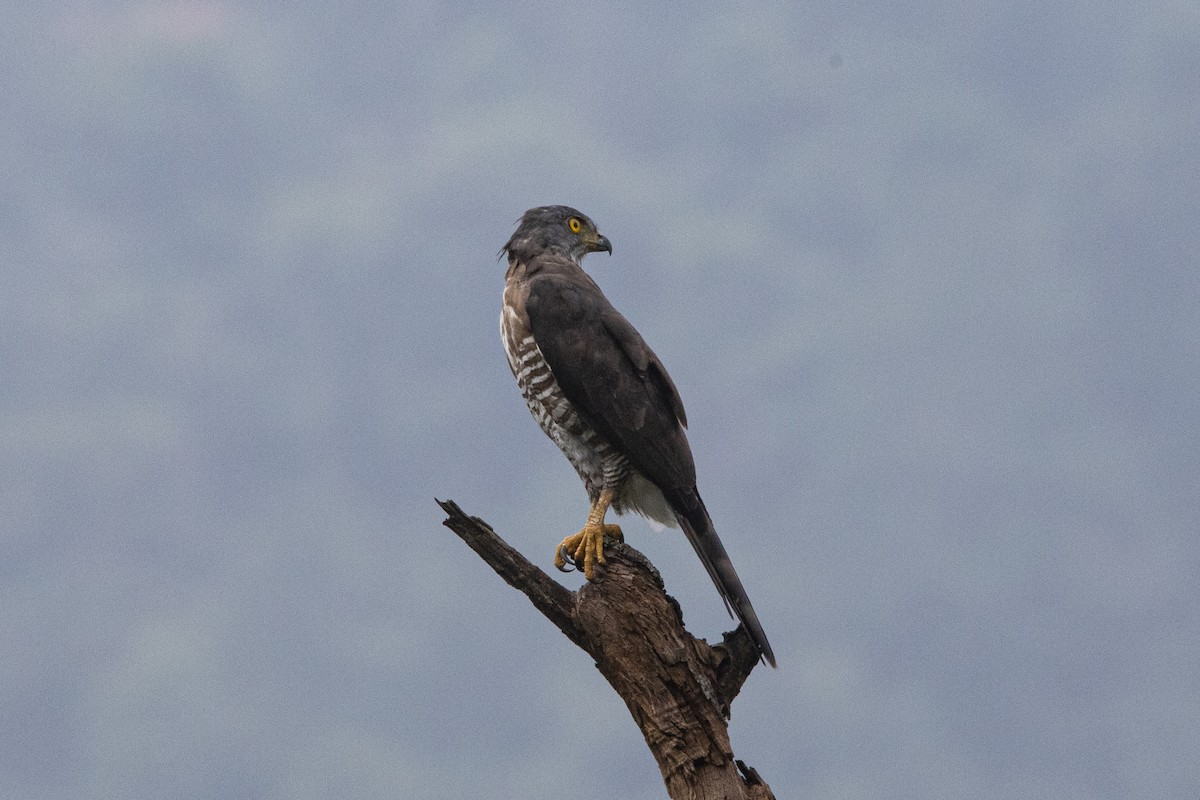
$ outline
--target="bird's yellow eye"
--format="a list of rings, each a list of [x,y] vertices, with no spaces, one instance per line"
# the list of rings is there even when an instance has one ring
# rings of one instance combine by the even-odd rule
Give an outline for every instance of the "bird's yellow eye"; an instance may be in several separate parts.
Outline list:
[[[575,217],[571,217],[568,221],[568,227],[572,233],[579,233],[581,229],[582,224],[579,218]]]

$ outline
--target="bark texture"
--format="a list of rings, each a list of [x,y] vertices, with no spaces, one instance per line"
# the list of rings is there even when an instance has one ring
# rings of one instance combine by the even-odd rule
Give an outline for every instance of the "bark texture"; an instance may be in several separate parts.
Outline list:
[[[597,579],[572,593],[502,540],[484,520],[466,515],[453,501],[437,501],[448,516],[444,522],[507,582],[527,595],[537,609],[595,660],[597,668],[624,700],[659,765],[669,796],[674,800],[773,800],[773,794],[755,771],[734,758],[727,729],[731,703],[760,657],[747,631],[741,625],[714,646],[686,632],[678,603],[666,594],[660,574],[641,553],[626,544],[606,544],[606,563]]]

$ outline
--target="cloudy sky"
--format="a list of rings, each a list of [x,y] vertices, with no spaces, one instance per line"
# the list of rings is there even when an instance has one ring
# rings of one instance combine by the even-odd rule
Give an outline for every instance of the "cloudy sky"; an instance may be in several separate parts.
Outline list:
[[[8,7],[0,34],[0,796],[17,800],[209,798],[662,798],[661,778],[625,708],[584,656],[441,525],[434,497],[454,499],[548,569],[554,543],[581,523],[586,500],[570,467],[529,417],[505,364],[496,330],[503,270],[495,254],[526,207],[567,202],[593,217],[616,249],[586,266],[667,363],[687,405],[702,491],[775,647],[781,668],[756,670],[733,708],[733,748],[785,798],[1193,798],[1200,781],[1200,214],[1200,11],[1192,0],[1109,5],[1067,0],[1016,5],[750,2],[651,8],[628,4],[69,2]],[[632,519],[626,533],[661,568],[694,633],[713,639],[731,624],[684,539]]]

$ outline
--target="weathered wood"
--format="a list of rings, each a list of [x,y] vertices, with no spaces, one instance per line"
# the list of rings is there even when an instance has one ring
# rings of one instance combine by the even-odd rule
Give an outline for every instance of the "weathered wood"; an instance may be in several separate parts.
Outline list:
[[[509,584],[523,592],[546,617],[595,660],[597,668],[624,700],[659,765],[669,796],[675,800],[766,800],[774,796],[756,772],[735,759],[729,742],[727,724],[731,703],[759,659],[758,650],[742,625],[714,646],[687,633],[678,603],[665,593],[661,576],[644,555],[627,545],[609,543],[605,549],[607,563],[595,581],[586,583],[577,593],[569,591],[502,540],[484,521],[467,515],[452,501],[438,501],[448,516],[443,523],[461,537]]]

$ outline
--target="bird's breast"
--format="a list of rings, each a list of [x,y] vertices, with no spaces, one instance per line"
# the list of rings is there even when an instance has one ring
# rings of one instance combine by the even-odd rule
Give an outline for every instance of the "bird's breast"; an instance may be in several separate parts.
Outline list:
[[[517,308],[506,301],[502,311],[500,322],[501,336],[509,365],[528,408],[541,428],[566,456],[581,478],[589,495],[595,496],[615,478],[622,477],[615,468],[625,463],[608,444],[579,414],[561,389],[533,334]]]

